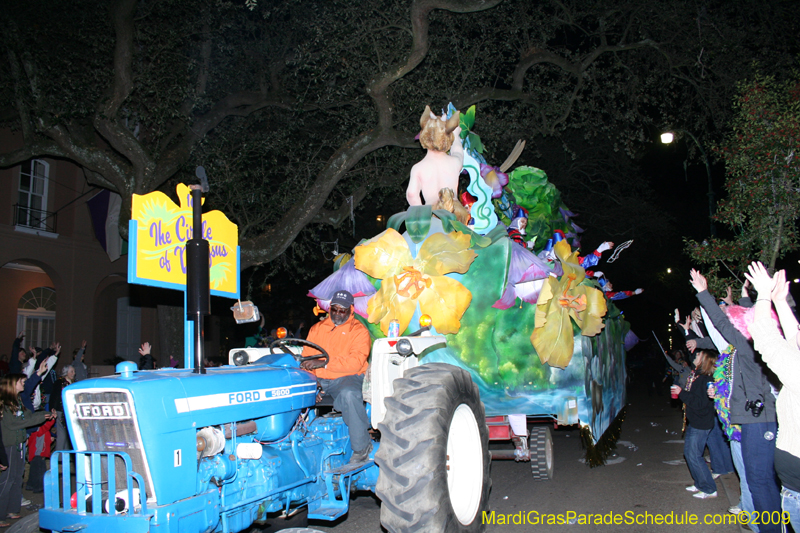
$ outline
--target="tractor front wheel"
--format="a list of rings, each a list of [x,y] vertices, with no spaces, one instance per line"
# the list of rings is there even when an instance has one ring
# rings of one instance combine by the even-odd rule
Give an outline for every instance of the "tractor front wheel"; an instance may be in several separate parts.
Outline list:
[[[393,396],[384,400],[387,410],[384,422],[378,425],[381,432],[381,444],[375,459],[380,468],[376,493],[382,501],[381,522],[389,532],[454,532],[461,533],[483,531],[482,511],[486,510],[491,481],[489,471],[491,461],[488,446],[488,429],[485,422],[485,412],[479,393],[468,372],[452,365],[433,363],[408,369],[403,378],[395,380]]]

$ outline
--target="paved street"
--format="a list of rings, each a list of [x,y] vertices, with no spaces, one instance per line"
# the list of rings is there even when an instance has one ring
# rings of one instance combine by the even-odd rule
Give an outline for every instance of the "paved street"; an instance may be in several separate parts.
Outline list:
[[[738,501],[738,479],[733,473],[717,479],[718,495],[716,499],[702,500],[694,498],[684,488],[693,482],[685,464],[669,465],[663,461],[682,461],[681,413],[679,409],[670,407],[669,398],[633,393],[629,399],[630,405],[620,440],[632,447],[621,444],[607,466],[591,469],[579,461],[583,456],[577,429],[561,429],[554,431],[555,475],[552,481],[538,482],[531,481],[528,464],[496,460],[492,465],[493,488],[490,498],[490,511],[495,511],[495,515],[534,511],[543,514],[574,512],[584,514],[630,513],[634,515],[674,513],[681,516],[684,512],[696,515],[701,523],[695,526],[673,525],[574,525],[551,526],[515,525],[488,525],[487,532],[565,531],[664,531],[739,532],[739,525],[702,525],[706,514],[712,519],[728,518],[727,508]],[[321,531],[340,532],[379,532],[379,502],[374,496],[363,494],[352,500],[349,514],[334,525],[318,522],[310,526]]]

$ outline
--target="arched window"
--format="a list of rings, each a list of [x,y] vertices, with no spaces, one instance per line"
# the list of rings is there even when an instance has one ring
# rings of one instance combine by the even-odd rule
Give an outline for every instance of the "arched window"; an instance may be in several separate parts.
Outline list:
[[[38,346],[44,348],[49,346],[55,339],[56,297],[55,289],[47,287],[37,287],[24,294],[19,300],[17,317],[18,325],[18,331],[25,331],[25,337],[23,346],[27,348]]]
[[[27,292],[20,298],[19,309],[29,309],[56,312],[56,301],[55,290],[48,287],[38,287]]]

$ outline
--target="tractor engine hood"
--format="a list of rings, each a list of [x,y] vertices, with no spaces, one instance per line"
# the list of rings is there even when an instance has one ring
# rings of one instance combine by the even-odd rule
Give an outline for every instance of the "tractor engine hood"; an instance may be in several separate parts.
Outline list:
[[[255,421],[256,426],[240,439],[270,441],[281,439],[290,432],[302,410],[314,405],[317,392],[316,380],[312,374],[298,368],[294,361],[283,364],[257,364],[240,367],[208,368],[205,374],[194,373],[190,370],[176,369],[136,371],[133,363],[118,364],[119,375],[81,381],[64,389],[63,396],[70,432],[76,450],[126,452],[131,456],[135,470],[145,478],[148,500],[157,499],[161,504],[192,496],[194,483],[179,483],[178,480],[194,479],[197,466],[197,431],[208,426],[219,426],[245,421]]]

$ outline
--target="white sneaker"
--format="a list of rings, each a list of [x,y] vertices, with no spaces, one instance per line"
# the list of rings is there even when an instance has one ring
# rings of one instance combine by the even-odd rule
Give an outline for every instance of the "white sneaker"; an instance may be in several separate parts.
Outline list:
[[[722,475],[717,473],[712,473],[712,479],[716,480],[718,478]]]
[[[31,505],[32,502],[29,500],[25,498],[24,497],[21,501],[21,506],[23,506],[23,507]]]
[[[695,485],[693,485],[685,487],[685,490],[689,491],[694,493],[699,491]]]
[[[742,511],[741,507],[738,504],[733,506],[728,509],[728,512],[732,514],[737,515],[742,512]]]
[[[715,491],[712,493],[705,493],[701,491],[696,492],[698,493],[693,494],[693,497],[702,499],[715,498],[717,497],[717,492]]]

